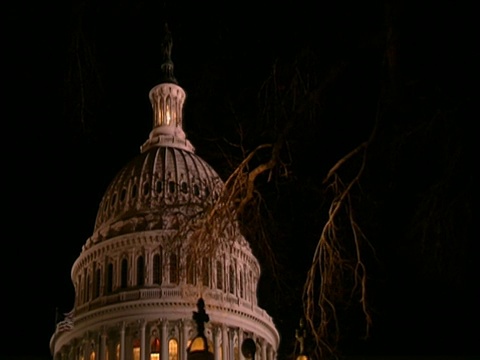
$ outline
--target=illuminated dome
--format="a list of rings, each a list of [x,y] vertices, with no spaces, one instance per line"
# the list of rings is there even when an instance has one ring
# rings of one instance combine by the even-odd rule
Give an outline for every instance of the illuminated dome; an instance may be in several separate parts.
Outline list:
[[[160,146],[151,148],[135,158],[121,170],[110,184],[100,204],[92,240],[94,243],[105,240],[122,233],[156,229],[173,229],[178,228],[174,221],[170,221],[180,206],[190,213],[193,211],[197,212],[212,204],[223,189],[223,183],[215,171],[203,160],[192,152],[172,147]]]
[[[140,147],[140,154],[121,169],[107,188],[99,207],[93,233],[86,242],[72,267],[71,276],[75,289],[75,302],[73,308],[57,326],[49,344],[54,360],[75,359],[116,360],[187,360],[187,349],[195,335],[192,313],[200,297],[204,299],[210,321],[205,327],[205,337],[216,360],[242,360],[241,347],[244,338],[253,339],[258,349],[256,359],[275,360],[280,338],[271,317],[257,303],[257,287],[261,273],[260,266],[237,223],[228,218],[227,225],[217,233],[207,233],[218,240],[212,252],[191,253],[192,245],[205,245],[188,231],[182,232],[186,224],[193,223],[200,227],[209,223],[208,211],[223,190],[223,183],[216,172],[206,162],[196,155],[194,148],[187,139],[182,126],[182,115],[185,93],[173,77],[173,64],[170,58],[171,42],[167,31],[162,68],[163,81],[149,92],[153,111],[153,127],[146,142]]]

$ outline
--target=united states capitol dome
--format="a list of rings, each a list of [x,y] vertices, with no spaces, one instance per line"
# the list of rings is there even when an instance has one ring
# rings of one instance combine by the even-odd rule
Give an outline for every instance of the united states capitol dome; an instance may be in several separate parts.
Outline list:
[[[92,235],[86,241],[72,267],[71,276],[75,291],[74,307],[57,326],[49,344],[54,360],[74,359],[123,360],[186,360],[190,343],[196,334],[191,314],[199,298],[204,298],[210,321],[205,328],[205,338],[216,360],[242,360],[241,349],[244,338],[253,339],[258,349],[258,360],[275,360],[280,338],[272,318],[258,304],[256,292],[261,273],[261,267],[233,216],[218,217],[218,221],[209,214],[221,203],[229,214],[231,208],[228,201],[221,201],[224,184],[214,169],[196,154],[183,129],[182,112],[186,95],[173,76],[173,64],[170,58],[171,42],[168,31],[163,47],[162,81],[150,90],[149,96],[153,111],[153,125],[146,141],[140,148],[140,153],[119,171],[108,186],[100,203]],[[218,223],[218,231],[209,231]]]

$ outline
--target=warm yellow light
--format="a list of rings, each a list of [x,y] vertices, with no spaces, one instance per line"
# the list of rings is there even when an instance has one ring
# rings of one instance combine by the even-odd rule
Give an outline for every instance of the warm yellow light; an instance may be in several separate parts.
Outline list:
[[[176,340],[175,339],[171,339],[168,344],[169,354],[169,358],[170,360],[174,360],[178,359],[178,344]]]
[[[201,351],[205,351],[206,349],[205,344],[206,346],[204,339],[200,337],[197,337],[193,339],[189,349],[191,351],[189,352]]]
[[[171,112],[170,99],[168,96],[166,104],[166,124],[169,125],[171,121]]]
[[[296,360],[308,360],[308,356],[304,355],[301,355],[297,356]]]
[[[134,347],[133,350],[133,359],[136,360],[140,360],[140,347]]]
[[[167,107],[166,114],[166,124],[169,125],[171,121],[171,114],[168,108]]]

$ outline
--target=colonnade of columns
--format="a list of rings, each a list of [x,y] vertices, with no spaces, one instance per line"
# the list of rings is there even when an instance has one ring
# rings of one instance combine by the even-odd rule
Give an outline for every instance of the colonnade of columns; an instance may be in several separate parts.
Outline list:
[[[128,324],[125,321],[110,327],[104,326],[96,332],[90,332],[82,341],[74,340],[69,346],[65,346],[60,354],[55,354],[55,360],[155,360],[187,360],[187,349],[189,340],[195,336],[194,327],[188,318],[173,322],[163,319],[154,323],[148,323],[143,320]],[[241,345],[247,336],[241,328],[235,328],[224,325],[211,324],[207,329],[206,335],[213,348],[214,360],[245,360],[241,352]],[[276,360],[276,350],[262,338],[254,338],[257,345],[256,360]],[[156,329],[160,330],[160,353],[158,358],[153,355],[151,344],[151,339],[157,337]],[[172,338],[178,343],[176,354],[169,354],[169,342]],[[134,355],[133,340],[137,340],[139,344],[139,354],[137,359]]]

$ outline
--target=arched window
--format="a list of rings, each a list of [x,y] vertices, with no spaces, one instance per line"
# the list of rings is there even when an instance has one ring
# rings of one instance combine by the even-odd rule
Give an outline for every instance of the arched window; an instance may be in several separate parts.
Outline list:
[[[155,337],[152,341],[151,343],[150,360],[160,360],[160,345],[161,343],[159,338]]]
[[[79,288],[78,299],[77,299],[80,304],[83,302],[84,298],[84,297],[83,278],[81,274],[80,274],[78,278],[78,280],[77,287]]]
[[[123,258],[121,264],[121,280],[120,287],[123,289],[127,288],[128,282],[128,262],[126,258]]]
[[[186,182],[182,182],[181,185],[181,190],[183,193],[187,193],[188,191],[187,183]]]
[[[148,196],[150,192],[150,186],[149,182],[145,182],[143,185],[143,194],[144,196]]]
[[[243,298],[244,296],[244,285],[243,272],[244,271],[240,270],[239,277],[240,278],[239,281],[240,281],[239,285],[240,297]]]
[[[177,360],[179,359],[178,352],[178,343],[176,339],[170,339],[168,343],[169,360]]]
[[[187,257],[186,264],[186,280],[187,284],[195,284],[196,273],[196,269],[194,261],[192,256],[188,255]]]
[[[248,281],[249,291],[249,296],[252,301],[254,293],[253,295],[254,290],[253,283],[253,275],[252,271],[249,271]]]
[[[232,360],[240,360],[240,350],[237,342],[234,346],[234,350],[233,348],[234,354],[234,359]]]
[[[140,360],[140,340],[138,339],[134,339],[132,345],[133,356],[133,360]]]
[[[193,187],[193,192],[195,196],[199,196],[200,194],[199,186],[196,184],[194,184]]]
[[[91,351],[89,358],[89,360],[94,360],[96,359],[96,355],[95,351]]]
[[[161,193],[163,189],[163,184],[161,180],[157,180],[156,185],[156,191],[157,193]]]
[[[235,292],[235,270],[233,264],[230,264],[229,269],[229,290],[231,294],[234,294]]]
[[[161,254],[155,254],[153,258],[153,284],[160,285],[161,285],[162,281],[162,259]]]
[[[178,281],[178,265],[177,256],[175,253],[171,253],[169,259],[169,282],[172,283],[177,283]]]
[[[87,303],[90,299],[90,293],[91,289],[90,288],[90,274],[87,274],[86,279],[85,277],[86,282],[85,280],[86,297],[85,300]]]
[[[97,268],[95,273],[94,288],[94,292],[93,296],[94,298],[98,298],[100,295],[101,276],[101,269],[99,269]]]
[[[117,197],[116,193],[115,193],[112,198],[111,203],[112,208],[115,206],[116,202],[116,195]]]
[[[145,271],[144,266],[145,268],[144,260],[143,256],[139,256],[137,259],[137,286],[143,286],[145,282]]]
[[[217,289],[223,289],[223,272],[222,263],[221,261],[217,261],[216,264],[216,283]]]
[[[109,263],[107,267],[106,282],[106,293],[108,294],[112,293],[113,289],[113,264],[111,263]]]
[[[210,285],[210,263],[208,258],[203,258],[202,261],[202,281],[203,285],[209,287]]]
[[[169,96],[167,96],[166,100],[166,104],[165,121],[166,125],[170,125],[172,118],[172,112],[171,101],[171,97]]]
[[[120,360],[120,343],[117,343],[115,350],[115,360]]]
[[[175,191],[175,182],[173,181],[169,181],[168,184],[169,191],[170,193],[174,193]]]

